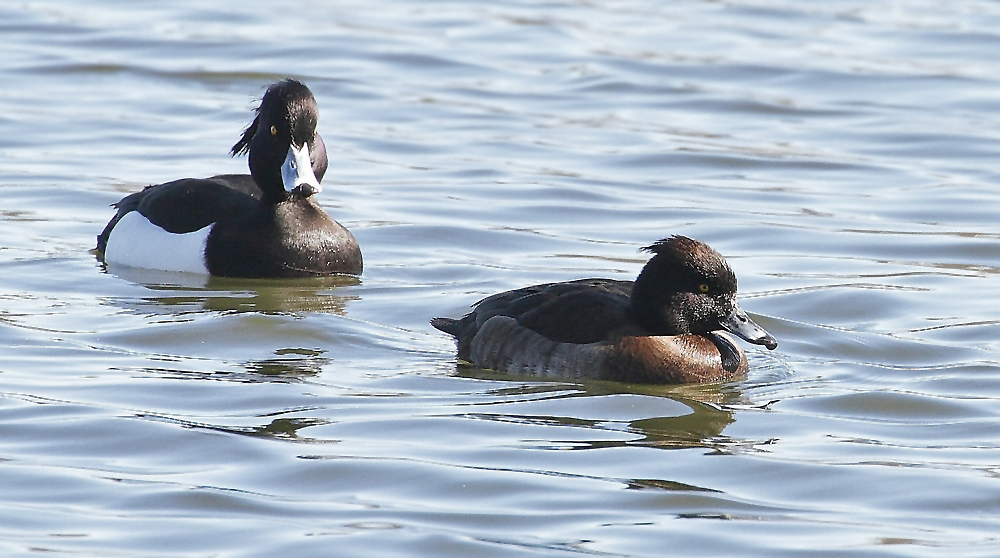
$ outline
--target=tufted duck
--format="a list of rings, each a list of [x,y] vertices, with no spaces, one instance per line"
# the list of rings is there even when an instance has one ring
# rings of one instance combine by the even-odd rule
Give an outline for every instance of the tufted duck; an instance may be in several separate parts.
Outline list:
[[[726,381],[745,377],[748,368],[745,354],[728,332],[752,343],[776,349],[776,339],[750,319],[736,302],[737,277],[722,256],[704,243],[682,236],[669,237],[643,249],[654,254],[634,282],[605,279],[589,279],[538,285],[496,294],[478,302],[472,312],[460,319],[434,318],[431,325],[457,338],[459,358],[479,367],[514,373],[525,373],[548,377],[600,379],[627,382],[663,384]]]
[[[203,179],[188,178],[146,187],[114,204],[118,211],[98,237],[97,250],[105,262],[149,269],[190,272],[232,277],[284,277],[362,273],[362,255],[353,234],[328,216],[315,199],[328,164],[325,145],[316,130],[318,111],[312,92],[299,81],[288,79],[269,86],[256,112],[256,117],[230,151],[232,155],[249,153],[250,175],[221,175]]]

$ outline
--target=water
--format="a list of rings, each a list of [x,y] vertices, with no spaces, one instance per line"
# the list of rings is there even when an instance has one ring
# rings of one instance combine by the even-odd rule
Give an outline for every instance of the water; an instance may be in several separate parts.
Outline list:
[[[41,0],[0,6],[0,519],[2,555],[109,556],[994,556],[1000,553],[1000,319],[1000,193],[1000,58],[1000,4],[991,1],[523,2],[171,2]],[[726,255],[739,276],[743,306],[780,340],[777,352],[750,349],[751,377],[734,385],[664,387],[540,382],[456,366],[452,341],[427,324],[432,316],[458,316],[486,294],[540,282],[595,276],[634,279],[645,258],[637,249],[671,233],[699,237]],[[367,267],[361,280],[267,281],[212,280],[101,267],[90,250],[118,199],[148,183],[245,170],[246,160],[226,157],[266,85],[288,75],[304,80],[317,96],[331,164],[320,201],[361,242]]]

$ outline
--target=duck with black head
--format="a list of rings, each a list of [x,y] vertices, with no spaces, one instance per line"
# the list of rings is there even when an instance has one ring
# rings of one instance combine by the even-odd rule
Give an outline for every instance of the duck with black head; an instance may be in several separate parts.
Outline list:
[[[203,179],[187,178],[150,186],[115,203],[117,212],[97,239],[97,252],[106,263],[142,268],[248,278],[287,277],[362,273],[363,265],[361,251],[352,233],[327,215],[315,199],[328,166],[326,147],[317,131],[318,109],[313,93],[305,85],[291,78],[271,85],[262,98],[255,117],[231,151],[232,155],[248,153],[250,174],[225,174]]]
[[[729,381],[746,377],[748,365],[745,353],[730,334],[771,349],[778,347],[775,338],[749,318],[736,302],[737,279],[722,255],[703,243],[680,235],[661,240],[643,249],[653,254],[634,282],[608,279],[588,279],[538,285],[496,294],[478,302],[472,311],[461,319],[434,318],[431,325],[457,338],[458,358],[477,366],[505,372],[560,378],[613,380],[622,382],[666,384]]]

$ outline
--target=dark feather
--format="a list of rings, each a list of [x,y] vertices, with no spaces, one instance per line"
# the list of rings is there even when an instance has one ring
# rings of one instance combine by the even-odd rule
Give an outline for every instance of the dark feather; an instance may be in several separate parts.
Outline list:
[[[254,119],[251,123],[243,132],[242,136],[232,148],[230,152],[231,156],[244,155],[248,153],[250,149],[250,143],[257,131],[260,118],[260,107],[254,110],[257,113]]]

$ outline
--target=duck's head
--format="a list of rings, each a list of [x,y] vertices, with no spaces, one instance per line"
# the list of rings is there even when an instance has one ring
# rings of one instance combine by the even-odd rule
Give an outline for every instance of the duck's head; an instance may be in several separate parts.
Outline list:
[[[256,112],[256,116],[231,151],[232,155],[249,153],[249,165],[252,177],[264,193],[265,200],[276,203],[290,196],[308,197],[321,191],[320,183],[326,171],[328,163],[325,145],[316,130],[318,119],[318,108],[313,94],[304,84],[292,79],[286,79],[270,86],[265,93]]]
[[[630,311],[636,321],[656,335],[676,335],[688,333],[707,335],[720,330],[728,331],[749,342],[773,349],[778,346],[775,338],[752,320],[739,306],[736,298],[737,280],[731,268],[721,255],[704,243],[682,236],[674,236],[659,241],[643,249],[654,254],[636,280],[630,302]]]

